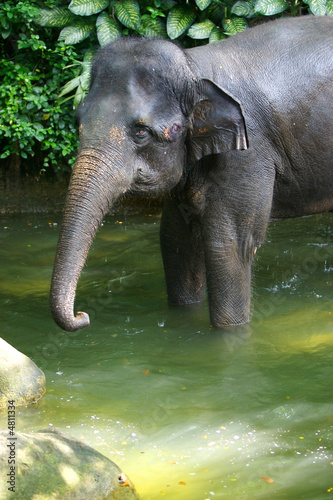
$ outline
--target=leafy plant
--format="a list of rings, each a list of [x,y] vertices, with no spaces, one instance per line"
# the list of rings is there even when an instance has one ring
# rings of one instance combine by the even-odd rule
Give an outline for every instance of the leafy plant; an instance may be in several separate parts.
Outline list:
[[[74,47],[65,46],[57,41],[57,35],[52,37],[51,32],[39,27],[33,22],[40,13],[35,1],[27,0],[17,2],[8,0],[1,6],[0,15],[2,41],[0,45],[0,155],[1,165],[5,167],[13,163],[19,167],[23,160],[30,173],[37,173],[52,166],[56,172],[66,168],[73,162],[75,150],[78,144],[78,138],[72,107],[69,103],[61,105],[58,99],[59,89],[81,71],[72,65],[79,57]],[[68,68],[64,73],[63,66],[67,64]]]
[[[32,66],[19,60],[1,60],[1,71],[2,83],[0,87],[0,127],[2,147],[0,158],[4,159],[14,154],[26,160],[35,159],[40,171],[52,165],[58,169],[62,159],[70,164],[74,160],[68,156],[73,155],[73,146],[77,146],[77,136],[75,123],[71,110],[64,106],[60,106],[58,99],[59,87],[64,83],[64,77],[62,73],[61,60],[73,60],[73,48],[62,48],[59,44],[55,50],[43,49],[44,54],[39,63]],[[51,60],[53,64],[48,68],[44,66],[45,62]]]
[[[177,2],[173,0],[117,0],[72,0],[67,7],[56,7],[52,9],[40,9],[38,21],[42,26],[61,28],[59,39],[63,40],[65,44],[79,44],[88,39],[103,46],[122,36],[137,34],[150,37],[159,37],[180,40],[187,47],[207,42],[212,43],[244,30],[257,19],[263,16],[275,16],[281,14],[296,15],[308,11],[315,15],[333,14],[333,0],[239,0],[235,2],[227,0],[182,0]],[[61,97],[70,92],[74,99],[75,107],[84,99],[88,84],[87,62],[82,64],[82,79],[78,77],[68,83],[61,91]]]
[[[79,61],[75,61],[71,66],[81,66],[82,70],[80,74],[71,80],[66,83],[62,88],[61,92],[59,93],[58,98],[61,99],[65,95],[72,92],[75,88],[76,90],[73,103],[75,109],[78,105],[84,98],[89,89],[90,75],[93,57],[95,53],[95,49],[91,48],[86,51],[84,55],[83,62]],[[71,96],[61,100],[60,103],[63,103],[72,98]]]

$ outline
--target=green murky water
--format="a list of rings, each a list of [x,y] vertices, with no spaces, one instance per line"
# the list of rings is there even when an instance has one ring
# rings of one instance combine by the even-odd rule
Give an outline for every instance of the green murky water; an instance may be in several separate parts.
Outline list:
[[[78,437],[120,465],[132,479],[143,500],[164,498],[201,500],[221,498],[242,499],[325,499],[333,497],[333,246],[332,238],[333,214],[325,214],[271,225],[265,245],[258,251],[253,278],[253,317],[250,327],[236,334],[223,334],[209,327],[207,304],[188,310],[168,308],[158,239],[159,216],[126,217],[109,216],[98,233],[78,288],[77,302],[78,308],[90,313],[92,324],[89,328],[73,334],[63,332],[52,322],[48,307],[49,285],[61,216],[2,216],[0,238],[1,277],[0,286],[1,337],[29,356],[44,370],[47,378],[47,394],[37,405],[18,409],[17,431],[28,432],[52,426]]]

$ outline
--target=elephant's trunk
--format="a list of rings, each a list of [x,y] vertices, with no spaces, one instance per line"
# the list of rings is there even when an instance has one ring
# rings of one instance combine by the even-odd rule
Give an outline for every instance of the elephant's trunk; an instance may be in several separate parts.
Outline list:
[[[61,328],[67,331],[75,331],[89,325],[89,315],[84,312],[78,312],[74,316],[74,303],[77,284],[92,241],[105,213],[115,200],[130,187],[133,176],[126,171],[125,166],[120,164],[118,159],[119,169],[112,168],[94,151],[90,150],[79,154],[72,176],[68,191],[64,215],[57,250],[52,278],[50,298],[51,311],[55,321]],[[118,155],[115,152],[112,156],[114,161]]]

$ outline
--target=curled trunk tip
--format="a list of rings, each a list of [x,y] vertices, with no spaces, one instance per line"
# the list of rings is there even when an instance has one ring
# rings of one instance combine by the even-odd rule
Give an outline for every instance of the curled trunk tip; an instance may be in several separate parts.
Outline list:
[[[81,329],[85,327],[90,325],[90,319],[88,314],[80,311],[75,314],[77,315],[70,317],[72,318],[62,318],[58,316],[55,319],[56,323],[64,330],[69,332],[73,332]]]
[[[65,305],[61,304],[57,304],[54,294],[51,293],[50,299],[51,311],[53,317],[57,325],[64,330],[69,332],[73,332],[81,329],[85,327],[90,325],[90,320],[89,316],[86,312],[78,311],[74,317],[73,312],[71,301],[69,301],[70,305],[69,307]]]
[[[90,320],[89,316],[86,312],[78,311],[73,319],[73,320],[70,325],[72,329],[67,331],[75,331],[83,328],[90,325]]]

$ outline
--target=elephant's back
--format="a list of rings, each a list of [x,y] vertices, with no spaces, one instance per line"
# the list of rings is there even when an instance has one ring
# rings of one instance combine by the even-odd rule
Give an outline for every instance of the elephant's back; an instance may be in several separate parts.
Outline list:
[[[270,20],[218,42],[207,45],[189,49],[185,51],[193,57],[200,57],[200,51],[204,53],[207,47],[211,54],[223,54],[227,57],[235,58],[236,54],[243,60],[255,62],[258,56],[263,57],[257,62],[265,63],[266,59],[279,57],[283,54],[292,50],[294,54],[298,51],[302,54],[302,48],[309,46],[316,47],[320,50],[328,51],[332,49],[333,39],[333,16],[312,16],[311,15],[293,18],[285,18],[272,21]]]
[[[292,92],[294,79],[305,81],[309,84],[314,78],[331,79],[333,71],[333,17],[327,16],[318,17],[312,16],[303,17],[270,21],[250,29],[219,42],[187,50],[186,52],[196,68],[195,72],[202,77],[209,77],[224,89],[230,91],[235,97],[244,98],[244,94],[256,92],[262,87],[266,95],[279,87],[281,91],[285,88]],[[298,80],[296,87],[300,84]]]

